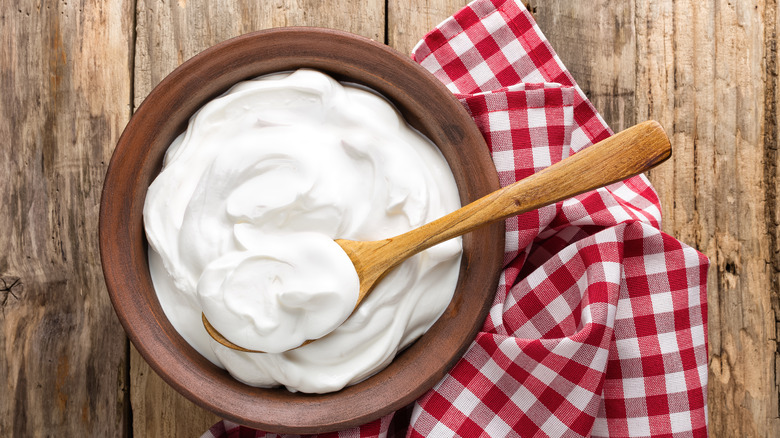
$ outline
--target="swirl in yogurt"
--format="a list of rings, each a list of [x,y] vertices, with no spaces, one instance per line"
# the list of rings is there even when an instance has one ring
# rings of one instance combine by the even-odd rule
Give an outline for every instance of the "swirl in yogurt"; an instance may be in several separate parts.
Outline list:
[[[457,281],[461,251],[460,239],[450,240],[418,254],[391,271],[353,313],[359,286],[353,264],[333,239],[376,240],[395,236],[460,208],[457,188],[445,159],[432,143],[408,125],[388,101],[371,90],[338,82],[325,74],[309,69],[273,74],[237,84],[226,93],[203,106],[191,119],[188,128],[168,148],[162,171],[149,188],[144,209],[150,268],[160,304],[174,327],[197,351],[241,381],[254,386],[284,386],[293,391],[320,393],[334,391],[367,378],[389,364],[398,351],[424,333],[435,322],[450,302]],[[228,349],[210,338],[201,324],[201,311],[226,338],[239,345],[268,353],[247,353]],[[290,350],[308,339],[318,339],[310,344]]]

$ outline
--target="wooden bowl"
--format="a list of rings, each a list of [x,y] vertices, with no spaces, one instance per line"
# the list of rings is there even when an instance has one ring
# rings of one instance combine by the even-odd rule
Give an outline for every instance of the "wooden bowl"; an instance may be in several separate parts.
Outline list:
[[[150,278],[142,213],[147,188],[160,170],[164,154],[173,139],[185,129],[190,117],[196,110],[240,81],[268,73],[306,67],[324,71],[338,79],[365,84],[390,98],[411,124],[432,140],[442,151],[454,173],[463,205],[499,187],[497,175],[482,135],[457,99],[431,74],[404,55],[371,40],[340,31],[314,28],[281,28],[248,34],[223,42],[188,60],[164,79],[146,98],[126,127],[113,154],[103,187],[99,226],[100,252],[105,279],[114,308],[130,339],[151,367],[171,386],[197,404],[235,422],[276,433],[310,433],[332,431],[360,425],[408,405],[436,384],[465,352],[483,323],[496,289],[504,246],[504,223],[488,226],[463,237],[464,252],[458,284],[453,300],[438,322],[382,371],[367,380],[337,392],[322,395],[293,393],[283,389],[261,389],[240,383],[196,352],[171,326],[159,303]]]

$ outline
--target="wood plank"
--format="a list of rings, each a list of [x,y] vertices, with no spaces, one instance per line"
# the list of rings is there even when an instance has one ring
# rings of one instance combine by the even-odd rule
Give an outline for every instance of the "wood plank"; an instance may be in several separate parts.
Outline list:
[[[353,0],[278,0],[266,2],[243,2],[235,0],[211,1],[181,0],[163,3],[151,0],[138,0],[136,13],[138,26],[135,63],[135,107],[139,105],[152,88],[179,64],[206,48],[226,39],[245,33],[270,27],[307,25],[342,29],[383,42],[385,23],[385,1],[373,0],[369,2]],[[189,437],[198,436],[218,420],[214,415],[196,406],[177,393],[160,379],[148,366],[134,348],[131,357],[131,397],[133,409],[133,431],[135,436],[172,436]]]
[[[423,36],[437,25],[467,4],[469,0],[427,0],[423,2],[403,0],[388,0],[388,45],[405,54],[410,54],[412,49]]]
[[[614,129],[649,118],[659,119],[673,138],[674,158],[648,175],[661,196],[665,231],[706,253],[712,261],[709,279],[709,343],[710,352],[709,391],[710,433],[714,436],[780,436],[778,413],[778,350],[780,306],[778,276],[780,269],[777,191],[777,3],[773,0],[762,2],[712,0],[707,2],[665,0],[577,4],[563,0],[533,1],[537,20],[561,58]]]
[[[587,96],[616,133],[637,123],[635,114],[636,46],[634,31],[634,2],[612,2],[605,0],[598,0],[587,5],[569,1],[547,1],[536,0],[528,2],[528,8],[533,14],[541,29]]]
[[[710,429],[713,436],[780,436],[774,361],[777,348],[777,339],[771,300],[778,292],[772,285],[771,258],[774,252],[768,235],[776,231],[767,219],[767,189],[776,182],[776,175],[766,178],[765,159],[764,97],[768,92],[764,62],[765,9],[746,1],[727,2],[718,0],[703,4],[694,1],[670,4],[660,9],[651,4],[638,6],[637,23],[639,46],[644,48],[639,57],[658,70],[644,72],[638,79],[638,115],[649,112],[657,113],[672,131],[674,145],[686,153],[676,157],[672,168],[651,176],[665,202],[665,208],[673,213],[665,229],[698,247],[710,257],[712,264],[709,277]]]
[[[177,66],[204,49],[227,39],[246,33],[267,28],[287,26],[317,26],[346,30],[382,42],[384,41],[384,2],[377,0],[366,2],[354,0],[301,0],[277,0],[265,2],[242,2],[235,0],[212,2],[201,0],[182,0],[162,4],[153,1],[139,0],[137,6],[138,33],[135,72],[135,102],[136,108],[152,88]]]
[[[130,115],[133,1],[119,0],[108,2],[1,2],[0,7],[0,133],[0,198],[4,208],[0,209],[0,247],[5,248],[0,259],[0,436],[125,436],[129,434],[126,338],[110,304],[103,280],[98,249],[97,223],[102,182],[113,147]]]

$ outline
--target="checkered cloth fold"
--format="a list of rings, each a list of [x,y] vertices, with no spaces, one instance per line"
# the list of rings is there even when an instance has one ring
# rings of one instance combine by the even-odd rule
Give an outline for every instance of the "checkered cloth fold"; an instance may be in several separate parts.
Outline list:
[[[637,437],[707,437],[707,324],[706,281],[708,261],[702,254],[660,231],[661,215],[657,195],[646,178],[642,175],[507,220],[504,267],[496,296],[481,333],[449,374],[411,407],[399,429],[408,436]],[[561,62],[524,6],[518,0],[476,0],[436,27],[415,48],[411,57],[432,73],[458,97],[484,134],[503,186],[518,181],[612,134]],[[392,436],[399,426],[392,414],[361,427],[319,436],[340,437]],[[278,436],[221,421],[202,437],[273,437]]]

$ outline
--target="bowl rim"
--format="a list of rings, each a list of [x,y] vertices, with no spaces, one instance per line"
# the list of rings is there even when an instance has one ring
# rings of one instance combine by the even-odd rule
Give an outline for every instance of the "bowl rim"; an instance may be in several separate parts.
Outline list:
[[[160,147],[150,139],[167,138],[182,131],[193,111],[186,106],[197,108],[228,88],[222,85],[211,91],[211,83],[233,84],[260,74],[245,74],[246,65],[267,68],[306,57],[305,67],[317,68],[337,76],[343,71],[364,75],[361,81],[378,90],[398,106],[401,99],[415,99],[399,106],[404,115],[426,114],[423,108],[431,96],[436,96],[440,121],[434,123],[419,116],[415,122],[437,131],[431,134],[453,151],[459,141],[477,151],[468,162],[449,163],[454,171],[477,178],[485,188],[473,189],[463,202],[473,200],[499,187],[497,173],[482,134],[457,98],[433,75],[408,57],[381,43],[340,30],[310,27],[284,27],[251,32],[219,43],[190,58],[163,79],[136,110],[119,139],[108,167],[101,197],[99,224],[100,255],[105,281],[113,307],[130,340],[153,370],[178,392],[198,405],[234,422],[276,433],[305,433],[328,432],[361,425],[408,405],[441,380],[467,349],[484,322],[497,286],[503,257],[504,222],[500,221],[464,236],[464,249],[482,241],[496,242],[488,248],[463,253],[457,294],[438,322],[424,335],[394,359],[390,366],[364,381],[333,393],[323,394],[291,393],[283,389],[261,389],[242,384],[201,356],[174,330],[163,314],[153,289],[150,299],[147,288],[151,286],[147,262],[144,269],[140,261],[146,261],[146,238],[137,213],[142,210],[146,189],[138,187],[158,173],[161,160]],[[455,345],[450,357],[436,359],[432,365],[413,360],[425,351],[438,351],[430,333],[445,334],[459,336],[438,340]],[[480,322],[469,327],[449,327],[449,332],[437,328],[443,320],[454,321],[462,314],[476,315]],[[163,122],[161,115],[178,109],[188,113],[182,123]],[[407,89],[391,83],[387,75],[407,80],[416,87]],[[462,274],[467,269],[484,269],[485,273],[478,281]],[[334,45],[333,53],[319,55],[313,51],[324,42]],[[192,89],[199,93],[198,85],[210,90],[191,100]],[[370,60],[355,60],[357,54],[370,54]],[[413,381],[413,390],[396,390]],[[416,377],[413,367],[426,376]]]

